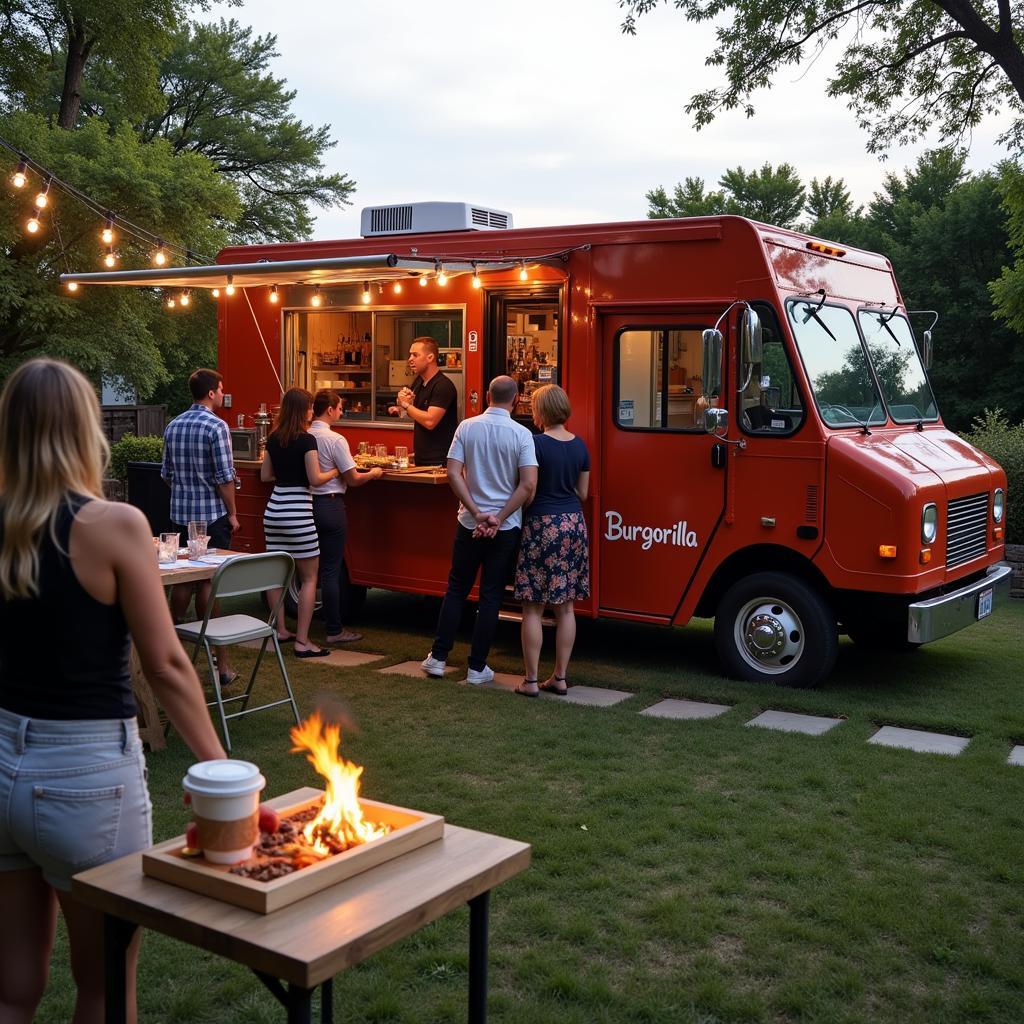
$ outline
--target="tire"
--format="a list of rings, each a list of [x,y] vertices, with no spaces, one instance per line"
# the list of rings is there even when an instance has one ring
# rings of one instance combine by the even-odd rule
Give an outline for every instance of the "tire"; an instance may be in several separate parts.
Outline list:
[[[838,652],[838,634],[834,617],[827,603],[815,589],[797,577],[781,572],[762,572],[739,580],[723,595],[716,613],[714,631],[716,649],[727,672],[736,678],[795,688],[815,687],[829,675],[835,664]]]
[[[359,615],[366,603],[367,587],[350,583],[347,567],[343,562],[341,584],[342,624],[347,625]],[[298,582],[294,577],[284,598],[285,613],[292,618],[297,616]],[[322,616],[322,599],[318,588],[314,606],[314,619]]]

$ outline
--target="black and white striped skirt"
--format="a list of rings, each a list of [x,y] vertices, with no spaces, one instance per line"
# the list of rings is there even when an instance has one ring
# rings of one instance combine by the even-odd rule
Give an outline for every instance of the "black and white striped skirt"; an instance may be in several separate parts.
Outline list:
[[[282,486],[276,485],[268,502],[264,516],[265,545],[268,551],[287,552],[297,559],[317,557],[319,553],[318,538],[313,516],[312,495],[309,489],[301,486]]]

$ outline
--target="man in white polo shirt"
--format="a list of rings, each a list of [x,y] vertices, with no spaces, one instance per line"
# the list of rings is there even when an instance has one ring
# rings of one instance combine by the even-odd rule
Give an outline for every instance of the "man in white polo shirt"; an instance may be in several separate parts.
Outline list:
[[[427,675],[442,678],[467,596],[480,572],[479,602],[469,658],[467,680],[472,684],[488,683],[495,675],[486,662],[497,624],[502,596],[513,569],[521,534],[522,507],[532,499],[537,483],[537,462],[532,434],[509,416],[518,398],[518,383],[509,376],[498,376],[489,384],[488,407],[482,415],[464,420],[456,430],[447,460],[449,483],[460,502],[449,580],[431,652],[421,665]]]
[[[357,468],[345,437],[331,428],[342,416],[341,397],[337,392],[324,389],[314,395],[313,416],[309,431],[316,439],[320,468],[323,473],[337,467],[339,476],[320,486],[313,487],[313,510],[320,551],[320,588],[327,643],[346,643],[361,639],[361,634],[345,629],[342,624],[341,587],[344,552],[347,533],[347,518],[344,497],[347,487],[356,487],[381,477],[383,472],[379,467],[362,474]]]

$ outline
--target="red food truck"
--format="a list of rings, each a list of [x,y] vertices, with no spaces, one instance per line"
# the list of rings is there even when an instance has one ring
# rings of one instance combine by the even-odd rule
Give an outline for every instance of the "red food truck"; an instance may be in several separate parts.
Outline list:
[[[988,616],[1009,595],[1010,569],[1003,564],[1006,477],[999,465],[944,427],[926,372],[931,346],[930,329],[917,338],[887,258],[734,216],[521,229],[502,211],[461,204],[411,204],[365,209],[360,239],[227,248],[210,267],[64,276],[85,284],[129,284],[217,291],[220,367],[230,399],[222,413],[236,433],[242,548],[260,550],[266,487],[259,482],[253,413],[272,411],[285,387],[334,388],[344,397],[343,431],[352,447],[411,446],[411,425],[388,414],[398,389],[409,381],[405,359],[413,337],[435,338],[443,371],[457,384],[460,418],[482,412],[489,379],[505,372],[521,382],[516,415],[529,424],[532,392],[547,381],[564,386],[574,406],[570,428],[588,444],[593,468],[586,510],[591,539],[592,592],[577,613],[670,626],[714,616],[716,646],[726,671],[741,678],[798,687],[818,684],[835,665],[840,630],[859,644],[911,648],[945,636]],[[396,471],[349,495],[348,577],[355,600],[371,586],[438,595],[445,590],[457,506],[443,471]]]

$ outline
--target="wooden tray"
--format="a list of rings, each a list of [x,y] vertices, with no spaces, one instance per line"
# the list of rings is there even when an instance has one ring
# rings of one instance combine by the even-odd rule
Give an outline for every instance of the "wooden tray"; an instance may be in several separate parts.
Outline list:
[[[360,798],[366,818],[372,821],[391,824],[394,830],[384,837],[353,848],[315,864],[269,882],[262,882],[230,873],[230,866],[213,864],[202,858],[187,858],[180,855],[186,839],[181,836],[153,847],[141,855],[144,874],[198,893],[263,914],[272,912],[442,837],[444,830],[444,817]],[[305,788],[293,794],[302,798],[300,802],[277,809],[282,819],[322,800],[322,791]]]

